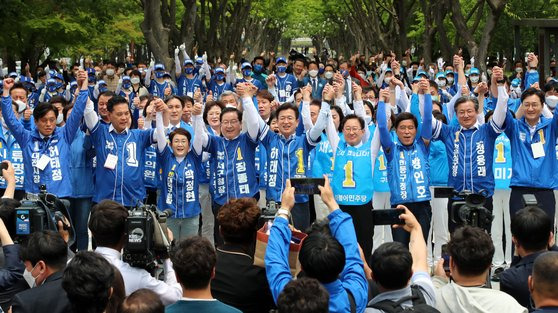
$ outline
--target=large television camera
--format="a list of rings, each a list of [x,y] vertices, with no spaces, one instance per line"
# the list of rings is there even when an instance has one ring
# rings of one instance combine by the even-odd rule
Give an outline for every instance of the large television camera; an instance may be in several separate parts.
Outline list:
[[[70,235],[68,245],[72,245],[75,240],[75,233],[68,210],[69,204],[69,200],[60,199],[56,196],[47,192],[45,185],[41,185],[39,193],[35,199],[31,200],[22,200],[20,207],[15,208],[14,212],[15,222],[15,236],[14,241],[21,243],[25,241],[31,233],[46,230],[58,231],[58,221],[62,221],[64,230],[68,230]]]
[[[493,216],[491,211],[484,207],[486,200],[486,196],[483,192],[475,193],[466,190],[461,192],[457,192],[451,188],[435,188],[435,198],[451,198],[458,199],[453,201],[449,214],[452,221],[459,226],[466,226],[464,225],[479,227],[485,230],[489,230],[491,227]]]
[[[156,269],[158,261],[168,258],[171,247],[171,243],[168,237],[166,221],[172,214],[172,210],[159,211],[155,205],[146,205],[140,204],[128,211],[129,215],[126,221],[126,242],[124,247],[123,260],[132,266],[145,269],[151,272]]]

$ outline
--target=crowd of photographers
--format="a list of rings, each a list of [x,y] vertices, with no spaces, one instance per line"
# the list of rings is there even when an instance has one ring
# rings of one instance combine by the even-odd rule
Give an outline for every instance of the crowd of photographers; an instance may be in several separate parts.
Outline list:
[[[459,55],[430,64],[412,61],[411,53],[401,56],[379,54],[368,59],[358,54],[348,60],[291,53],[289,58],[264,55],[237,63],[210,62],[205,55],[191,59],[181,46],[175,50],[175,67],[171,71],[162,64],[98,64],[86,59],[72,65],[46,64],[35,73],[9,73],[2,83],[2,132],[0,140],[2,159],[0,238],[5,258],[0,277],[0,308],[13,312],[134,312],[270,312],[394,312],[407,307],[419,312],[557,312],[558,253],[546,251],[554,247],[555,190],[558,186],[556,150],[558,119],[553,112],[558,100],[558,82],[549,76],[541,89],[537,57],[532,54],[514,64],[511,78],[504,75],[505,64],[489,63],[485,73]],[[264,267],[255,265],[257,231],[267,236]],[[302,269],[293,280],[292,256]],[[299,243],[292,233],[301,231],[308,235]],[[316,185],[319,191],[303,191],[305,184]],[[491,288],[491,281],[499,281],[500,290]],[[296,255],[290,246],[300,245]]]

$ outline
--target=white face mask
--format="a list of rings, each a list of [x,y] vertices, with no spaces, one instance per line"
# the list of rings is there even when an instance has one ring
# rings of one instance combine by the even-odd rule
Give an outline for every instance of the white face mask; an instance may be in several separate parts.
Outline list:
[[[108,76],[113,76],[115,74],[115,70],[113,69],[108,69],[107,68],[106,73]]]
[[[318,70],[311,70],[307,73],[309,73],[310,77],[315,78],[318,74]]]
[[[558,96],[553,96],[554,95],[550,96],[546,96],[545,98],[545,102],[548,106],[549,108],[554,109],[558,103]]]
[[[32,273],[37,265],[39,264],[37,263],[30,272],[26,269],[24,270],[23,277],[27,283],[30,287],[30,288],[34,288],[36,286],[36,282],[35,277],[33,277]]]
[[[389,85],[390,81],[391,81],[392,77],[385,77],[384,80],[385,83]]]
[[[56,124],[61,124],[63,121],[63,114],[61,113],[59,113],[57,117]]]
[[[441,87],[445,87],[446,85],[446,81],[445,79],[442,79],[438,80],[438,86]]]
[[[18,111],[20,113],[24,111],[27,107],[25,103],[19,100],[16,100],[15,102],[18,106],[17,112]]]
[[[447,77],[448,84],[451,84],[449,85],[453,84],[454,80],[454,78],[452,77]]]
[[[131,79],[131,83],[134,84],[139,84],[140,82],[140,78],[136,77],[132,78]]]
[[[331,79],[333,76],[334,75],[333,72],[328,71],[324,73],[325,78],[327,79]]]
[[[479,80],[479,76],[470,76],[470,81],[473,83],[477,83]]]

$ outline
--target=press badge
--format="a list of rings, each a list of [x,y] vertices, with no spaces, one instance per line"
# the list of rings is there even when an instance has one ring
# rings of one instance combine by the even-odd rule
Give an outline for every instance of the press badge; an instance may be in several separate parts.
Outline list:
[[[531,144],[531,146],[534,158],[536,159],[542,157],[546,156],[545,155],[543,144],[540,142],[535,143]]]
[[[50,161],[50,157],[46,156],[48,155],[42,154],[36,165],[37,168],[41,170],[44,170]]]
[[[118,158],[117,156],[112,154],[108,154],[104,165],[105,168],[113,170],[115,169],[117,164]]]

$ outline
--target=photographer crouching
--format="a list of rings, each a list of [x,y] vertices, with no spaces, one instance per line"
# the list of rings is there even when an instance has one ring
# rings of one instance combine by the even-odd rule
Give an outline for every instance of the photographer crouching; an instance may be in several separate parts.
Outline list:
[[[128,238],[134,234],[130,234],[127,238],[127,221],[129,213],[127,209],[121,204],[110,200],[104,200],[93,207],[89,222],[89,227],[96,242],[97,246],[95,251],[104,257],[119,270],[122,275],[124,281],[126,292],[126,296],[139,289],[144,288],[149,289],[158,294],[164,305],[168,305],[173,303],[182,298],[182,289],[176,278],[171,262],[167,255],[163,261],[163,264],[165,277],[165,281],[161,281],[155,278],[145,269],[134,267],[123,261],[121,252],[125,246]],[[172,232],[168,231],[168,239],[172,242]]]

